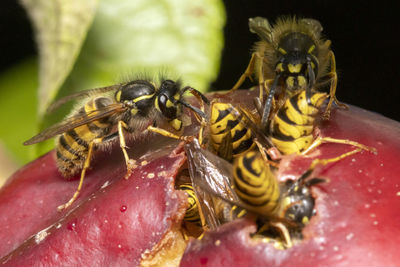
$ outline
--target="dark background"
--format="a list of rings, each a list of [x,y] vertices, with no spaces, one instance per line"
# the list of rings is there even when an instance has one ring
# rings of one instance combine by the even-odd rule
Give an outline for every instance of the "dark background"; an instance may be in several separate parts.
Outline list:
[[[225,48],[223,54],[220,74],[216,82],[211,86],[215,89],[226,89],[232,87],[246,67],[250,58],[250,49],[258,37],[248,31],[248,17],[262,16],[273,22],[279,15],[296,15],[300,17],[310,17],[319,20],[324,28],[323,32],[332,42],[332,48],[336,56],[339,79],[337,92],[338,100],[359,106],[382,114],[393,119],[400,121],[400,111],[395,107],[399,105],[400,94],[398,82],[400,74],[400,27],[398,10],[387,1],[376,1],[369,3],[362,1],[282,1],[225,0],[227,21],[225,31]],[[0,71],[4,70],[28,56],[36,53],[30,24],[24,11],[17,1],[3,0],[0,3],[0,33],[1,37],[0,48],[1,53],[0,62]]]

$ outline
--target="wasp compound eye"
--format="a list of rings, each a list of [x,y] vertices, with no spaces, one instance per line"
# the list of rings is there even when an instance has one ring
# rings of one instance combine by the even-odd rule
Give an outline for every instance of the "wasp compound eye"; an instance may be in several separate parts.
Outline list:
[[[177,103],[180,98],[180,91],[179,89],[180,85],[176,82],[169,80],[164,80],[161,85],[157,101],[159,109],[164,116],[170,119],[175,119],[177,116],[178,110]]]
[[[177,108],[176,103],[172,102],[172,100],[164,94],[160,94],[158,98],[158,103],[161,113],[166,117],[170,119],[172,119],[176,118],[177,114]]]

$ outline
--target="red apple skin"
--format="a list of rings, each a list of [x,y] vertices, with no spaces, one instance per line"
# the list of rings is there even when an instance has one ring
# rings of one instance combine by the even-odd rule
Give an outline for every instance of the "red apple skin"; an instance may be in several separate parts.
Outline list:
[[[138,265],[145,252],[149,252],[175,224],[179,226],[186,208],[186,196],[180,191],[174,191],[174,177],[185,161],[182,145],[177,148],[177,142],[158,137],[170,145],[163,145],[163,150],[153,154],[149,154],[137,160],[137,167],[128,180],[123,179],[126,169],[120,149],[115,149],[111,154],[105,153],[99,156],[85,179],[83,190],[78,200],[67,211],[57,212],[57,206],[66,202],[76,190],[77,181],[67,181],[62,178],[55,167],[54,151],[31,163],[16,173],[2,190],[0,197],[0,216],[3,227],[0,232],[1,240],[1,251],[4,256],[0,262],[5,266],[34,266],[38,265],[61,266],[107,266],[111,265],[126,266]],[[136,158],[144,154],[144,145],[136,149]]]
[[[377,155],[364,151],[337,162],[315,169],[313,176],[328,178],[329,182],[313,187],[313,193],[316,198],[316,206],[317,214],[304,229],[305,238],[302,242],[287,250],[275,250],[271,244],[257,242],[249,238],[249,233],[255,232],[255,226],[251,221],[241,220],[225,225],[216,231],[206,233],[202,240],[191,240],[181,262],[181,266],[344,266],[400,266],[400,124],[377,114],[351,106],[349,110],[333,110],[331,120],[320,125],[322,136],[349,139],[377,148]],[[279,179],[285,179],[293,175],[297,176],[310,166],[311,159],[291,156],[283,158],[280,166]],[[309,156],[324,158],[333,157],[354,149],[350,146],[338,144],[323,144]]]

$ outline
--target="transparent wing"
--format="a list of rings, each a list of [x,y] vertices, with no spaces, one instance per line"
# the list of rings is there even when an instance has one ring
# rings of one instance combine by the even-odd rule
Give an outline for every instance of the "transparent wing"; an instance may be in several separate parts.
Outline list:
[[[50,113],[58,108],[68,102],[79,98],[86,97],[93,95],[104,93],[114,90],[116,90],[123,84],[115,84],[117,85],[106,86],[108,87],[95,88],[76,92],[76,93],[66,96],[58,100],[53,103],[48,107],[46,113]]]
[[[24,145],[29,145],[41,142],[55,136],[77,127],[91,122],[99,119],[107,117],[113,114],[122,112],[128,109],[121,103],[114,103],[104,107],[94,110],[90,112],[81,114],[77,114],[71,117],[69,117],[58,123],[48,128],[37,135],[28,140],[24,142]]]
[[[249,18],[249,26],[250,32],[257,34],[260,38],[261,39],[271,43],[272,41],[272,28],[270,24],[266,18],[260,17]]]
[[[185,151],[187,155],[190,175],[196,195],[199,200],[200,208],[205,218],[207,224],[211,230],[216,228],[220,225],[234,218],[220,217],[227,214],[227,212],[221,212],[219,205],[224,205],[224,209],[231,211],[233,206],[236,206],[254,214],[266,221],[271,220],[278,222],[284,222],[292,225],[284,218],[269,215],[261,214],[257,208],[242,202],[233,189],[232,173],[233,167],[230,163],[208,151],[201,148],[197,139],[193,141],[185,145]]]
[[[236,107],[235,109],[232,105],[231,113],[235,115],[236,116],[242,116],[246,119],[241,119],[240,122],[242,124],[247,128],[251,129],[254,136],[266,149],[274,147],[272,142],[264,131],[261,127],[261,122],[260,122],[250,115],[252,113],[248,111],[241,107]]]
[[[309,18],[304,18],[299,21],[309,26],[314,32],[321,33],[323,30],[323,28],[320,22],[317,20]]]
[[[233,158],[233,154],[232,139],[231,133],[227,134],[226,134],[221,143],[219,146],[217,153],[219,156],[228,161],[231,162]],[[228,131],[230,131],[231,130],[229,126],[227,130]]]
[[[193,139],[195,140],[185,145],[185,150],[187,155],[190,175],[197,196],[199,200],[201,212],[203,213],[206,222],[210,229],[214,229],[228,219],[220,217],[225,214],[224,210],[231,210],[232,206],[227,202],[220,201],[226,199],[234,203],[240,201],[236,194],[232,189],[232,183],[231,179],[232,175],[232,165],[228,162],[208,151],[201,148],[197,139]]]

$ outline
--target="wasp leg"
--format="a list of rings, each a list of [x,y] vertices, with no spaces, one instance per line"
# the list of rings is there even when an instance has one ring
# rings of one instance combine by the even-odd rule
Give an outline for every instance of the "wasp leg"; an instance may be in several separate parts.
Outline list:
[[[199,133],[198,134],[198,138],[200,146],[203,146],[204,140],[204,129],[207,127],[208,123],[207,125],[207,120],[205,118],[201,118],[200,125]],[[204,105],[203,106],[202,104],[201,109],[204,113],[205,108],[204,110]]]
[[[346,153],[344,153],[339,156],[333,158],[325,159],[317,159],[313,160],[309,169],[309,170],[313,170],[316,166],[320,164],[323,165],[341,160],[347,157],[362,151],[361,147]]]
[[[331,60],[331,70],[327,75],[330,79],[331,80],[330,93],[330,99],[323,115],[324,120],[328,120],[330,117],[330,112],[333,101],[341,108],[348,109],[348,106],[339,102],[336,96],[337,80],[336,64],[335,57],[333,51],[329,51],[329,56]]]
[[[262,156],[265,163],[276,168],[279,168],[279,164],[273,161],[268,160],[267,154],[270,154],[270,150],[274,148],[267,149],[256,139],[254,139],[254,141],[256,144]],[[271,152],[271,153],[275,153],[276,152]],[[279,151],[278,152],[279,154]]]
[[[232,91],[236,90],[242,85],[246,78],[249,78],[251,82],[252,81],[253,81],[252,77],[251,77],[254,72],[254,68],[256,57],[259,54],[255,53],[252,53],[252,55],[248,65],[244,73],[240,76],[239,80],[238,80],[230,91]]]
[[[201,240],[204,236],[204,230],[202,230],[202,231],[199,235],[195,235],[191,234],[191,233],[188,229],[187,230],[185,226],[182,226],[181,232],[182,232],[183,237],[185,241],[189,241],[190,239],[190,237],[194,237],[199,240]]]
[[[205,117],[203,117],[199,116],[196,112],[193,112],[197,120],[200,124],[200,127],[198,135],[199,144],[202,146],[203,145],[204,133],[203,135],[204,130],[207,125],[207,121]],[[189,91],[198,99],[203,101],[200,101],[200,111],[204,113],[202,114],[205,114],[205,107],[204,103],[206,103],[208,105],[212,105],[207,98],[207,103],[203,98],[204,96],[196,90],[194,91]]]
[[[252,83],[253,81],[252,75],[255,73],[258,76],[259,88],[259,93],[261,101],[263,100],[263,93],[264,89],[268,92],[268,88],[264,79],[263,62],[264,58],[265,57],[261,55],[264,53],[263,51],[253,52],[250,61],[245,71],[240,77],[231,90],[228,91],[228,92],[236,90],[242,85],[246,78],[250,78],[249,79]],[[256,73],[255,70],[255,66],[257,62],[258,66],[258,70]]]
[[[135,160],[129,158],[129,156],[126,150],[128,148],[126,145],[125,138],[123,132],[123,128],[128,129],[128,127],[125,122],[121,121],[118,121],[118,133],[120,141],[120,146],[122,150],[125,159],[127,170],[127,171],[125,175],[125,179],[128,179],[130,176],[132,172],[132,171],[135,167]]]
[[[277,243],[275,244],[279,244],[278,248],[282,249],[287,248],[291,248],[293,245],[290,235],[289,231],[285,224],[281,222],[269,222],[264,224],[258,229],[256,235],[259,235],[265,237],[263,238],[267,237],[269,239],[271,237],[265,236],[265,233],[270,229],[272,225],[272,227],[276,228],[280,233],[282,240],[282,241],[275,240]],[[274,240],[274,238],[272,238],[269,240]]]
[[[268,79],[262,82],[262,83],[266,92],[267,95],[269,93],[269,89],[272,85],[272,84],[275,79]],[[260,96],[261,102],[263,98],[261,94]]]
[[[147,130],[150,131],[157,133],[164,136],[179,140],[184,140],[182,141],[188,142],[192,140],[193,138],[193,136],[179,136],[175,134],[164,129],[152,126],[148,126]]]
[[[335,143],[351,145],[360,148],[361,150],[365,150],[368,151],[372,153],[376,153],[376,149],[375,148],[366,146],[357,142],[345,139],[339,139],[328,137],[319,137],[321,136],[317,137],[309,147],[300,154],[304,155],[308,153],[320,145],[324,143]]]
[[[200,127],[197,138],[198,138],[199,142],[199,143],[202,147],[204,144],[204,130],[207,126],[208,125],[207,120],[203,117],[199,116],[198,114],[194,113],[196,120],[200,123]],[[203,113],[204,111],[204,105],[202,105],[201,110]]]
[[[289,232],[287,228],[283,223],[279,222],[271,222],[271,225],[278,229],[281,233],[282,236],[285,243],[286,244],[284,244],[286,248],[291,248],[293,245]]]
[[[263,102],[263,97],[264,89],[268,95],[269,92],[269,88],[268,83],[270,83],[271,80],[264,80],[264,73],[263,66],[264,56],[262,56],[258,53],[256,53],[257,58],[258,62],[258,73],[259,91],[259,97],[261,102]],[[263,52],[262,52],[263,54],[265,53]]]
[[[189,227],[185,225],[186,223],[187,222],[182,222],[181,230],[180,230],[184,240],[187,241],[188,241],[192,238],[197,238],[195,239],[200,240],[203,238],[204,234],[204,230],[202,229],[195,230],[191,229],[194,226],[189,226]],[[196,225],[195,227],[197,227]]]
[[[200,124],[201,124],[199,131],[198,138],[200,146],[203,146],[204,144],[203,145],[204,141],[204,130],[207,125],[207,123],[202,120]]]
[[[78,197],[81,190],[86,172],[86,171],[90,166],[90,161],[92,156],[93,150],[94,145],[95,145],[102,142],[104,138],[97,138],[90,142],[88,148],[88,154],[85,160],[84,165],[81,172],[80,181],[77,189],[71,199],[66,203],[57,207],[58,211],[61,211],[68,208],[77,198]]]

